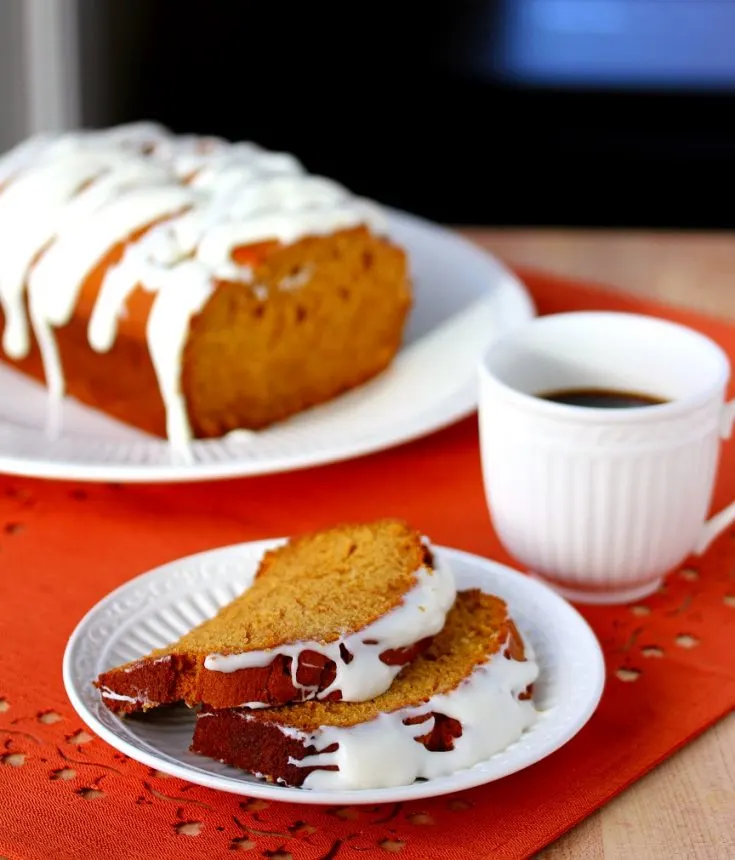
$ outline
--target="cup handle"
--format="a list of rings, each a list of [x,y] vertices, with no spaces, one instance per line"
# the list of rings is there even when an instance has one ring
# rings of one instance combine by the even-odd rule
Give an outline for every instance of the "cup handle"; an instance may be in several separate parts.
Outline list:
[[[717,537],[731,525],[735,522],[735,500],[705,522],[693,552],[698,555],[703,554]],[[726,440],[731,437],[735,420],[735,399],[724,405],[721,418],[720,434],[722,439]]]

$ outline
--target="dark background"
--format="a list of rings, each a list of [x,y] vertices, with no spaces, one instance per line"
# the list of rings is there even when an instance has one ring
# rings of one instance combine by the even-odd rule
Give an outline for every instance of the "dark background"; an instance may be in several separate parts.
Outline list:
[[[144,118],[155,119],[180,132],[214,133],[232,139],[251,139],[269,148],[291,151],[312,171],[338,179],[354,191],[442,222],[456,224],[721,228],[735,224],[735,204],[729,200],[735,169],[735,3],[712,0],[451,0],[445,2],[293,3],[238,0],[134,0],[106,4],[83,0],[83,52],[85,63],[83,106],[88,124],[102,125]]]

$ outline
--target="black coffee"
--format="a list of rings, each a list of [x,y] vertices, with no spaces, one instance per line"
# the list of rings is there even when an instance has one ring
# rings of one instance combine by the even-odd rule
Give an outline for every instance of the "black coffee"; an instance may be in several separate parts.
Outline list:
[[[615,409],[640,407],[658,405],[665,403],[665,399],[645,394],[609,389],[567,389],[539,394],[536,396],[557,403],[581,407]]]

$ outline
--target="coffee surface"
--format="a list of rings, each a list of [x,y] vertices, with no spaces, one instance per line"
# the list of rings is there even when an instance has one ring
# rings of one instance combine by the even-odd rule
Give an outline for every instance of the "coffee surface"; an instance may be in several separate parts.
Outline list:
[[[642,393],[611,389],[579,388],[570,388],[537,394],[541,398],[553,402],[568,405],[591,408],[616,409],[650,406],[664,404],[666,400],[656,396]]]

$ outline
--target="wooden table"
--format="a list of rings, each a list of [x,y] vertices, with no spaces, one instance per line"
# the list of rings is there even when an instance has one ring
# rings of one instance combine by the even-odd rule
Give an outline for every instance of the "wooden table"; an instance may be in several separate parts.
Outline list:
[[[735,713],[725,719],[545,850],[542,859],[577,858],[588,860],[686,860],[735,858]],[[461,231],[509,263],[540,268],[553,273],[605,284],[627,291],[735,318],[735,235],[716,234],[559,230],[474,229]]]

